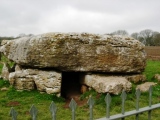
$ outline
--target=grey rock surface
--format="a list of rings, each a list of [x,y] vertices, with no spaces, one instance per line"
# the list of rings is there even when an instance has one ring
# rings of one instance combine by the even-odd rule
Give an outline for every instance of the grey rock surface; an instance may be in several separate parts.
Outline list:
[[[8,80],[9,78],[10,69],[11,69],[8,63],[3,63],[3,68],[2,69],[1,76],[4,80]]]
[[[146,92],[150,90],[148,89],[152,86],[158,85],[156,84],[158,83],[150,82],[146,82],[142,84],[141,84],[136,87],[136,89],[138,89],[142,92]]]
[[[0,48],[0,52],[1,52],[11,60],[20,65],[35,68],[53,68],[57,69],[61,71],[77,71],[86,72],[90,71],[103,72],[108,72],[131,73],[140,73],[144,70],[146,62],[146,54],[144,49],[144,45],[138,41],[133,39],[126,36],[121,36],[103,35],[83,33],[48,33],[30,37],[25,37],[9,41],[3,42],[3,44]]]
[[[61,88],[61,73],[53,71],[46,71],[35,69],[21,69],[20,71],[20,69],[16,71],[9,74],[9,80],[10,84],[14,86],[16,89],[21,90],[32,90],[36,88],[38,88],[36,89],[42,92],[47,92],[49,94],[55,93],[59,93]]]
[[[146,76],[143,74],[137,74],[133,75],[127,75],[126,77],[128,81],[135,83],[141,82],[145,82],[146,80]]]
[[[160,81],[160,74],[156,74],[155,73],[154,78],[158,80],[159,83]]]
[[[84,84],[94,89],[99,93],[107,93],[116,94],[116,95],[121,93],[123,89],[127,92],[128,92],[132,89],[132,85],[131,82],[128,81],[125,77],[119,76],[110,76],[103,74],[93,74],[89,75],[84,75],[81,79],[81,84]]]

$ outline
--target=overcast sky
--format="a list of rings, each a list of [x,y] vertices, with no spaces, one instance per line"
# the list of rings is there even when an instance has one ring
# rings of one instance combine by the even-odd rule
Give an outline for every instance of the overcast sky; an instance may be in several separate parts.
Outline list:
[[[17,36],[22,33],[29,34],[39,34],[49,32],[83,32],[96,33],[100,34],[109,33],[113,32],[117,30],[127,30],[130,34],[134,32],[139,32],[145,29],[149,29],[160,32],[160,0],[0,0],[0,36]]]

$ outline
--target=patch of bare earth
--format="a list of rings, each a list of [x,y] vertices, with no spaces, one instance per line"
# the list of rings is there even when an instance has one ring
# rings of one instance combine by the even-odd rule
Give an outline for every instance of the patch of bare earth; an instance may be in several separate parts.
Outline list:
[[[146,45],[145,50],[147,54],[147,59],[152,60],[158,60],[159,62],[160,58],[160,51],[159,53],[160,49],[160,46],[147,46]]]
[[[19,106],[21,104],[19,102],[15,101],[11,101],[7,103],[7,106],[14,107],[15,106]]]
[[[77,104],[78,107],[81,107],[87,104],[87,99],[81,100],[80,97],[81,94],[80,93],[76,91],[71,91],[73,92],[69,92],[67,95],[65,102],[64,108],[69,108],[69,104],[70,104],[72,97],[74,99]]]

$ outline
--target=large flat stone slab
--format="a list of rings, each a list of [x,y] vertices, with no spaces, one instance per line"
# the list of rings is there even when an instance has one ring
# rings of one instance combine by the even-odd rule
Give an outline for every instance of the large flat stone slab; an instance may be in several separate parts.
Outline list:
[[[86,72],[90,71],[103,72],[109,72],[132,73],[139,73],[143,71],[145,67],[146,57],[145,51],[144,49],[144,45],[138,41],[128,37],[122,36],[101,35],[84,33],[49,33],[30,37],[26,37],[13,40],[9,41],[3,42],[3,44],[0,48],[0,52],[1,52],[11,60],[20,65],[35,68],[54,68],[61,71],[77,71]]]

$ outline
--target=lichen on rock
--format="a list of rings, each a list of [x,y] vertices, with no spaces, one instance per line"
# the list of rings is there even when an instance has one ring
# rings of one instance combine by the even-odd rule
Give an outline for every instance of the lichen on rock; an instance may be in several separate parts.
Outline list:
[[[0,47],[0,51],[11,60],[23,66],[38,68],[55,68],[61,71],[77,71],[86,72],[90,71],[99,72],[110,72],[137,73],[141,73],[144,69],[145,65],[146,55],[144,49],[144,45],[137,40],[132,39],[127,37],[106,35],[91,34],[85,33],[49,33],[30,37],[26,37],[13,40],[9,41],[5,44]]]
[[[8,59],[14,61],[16,64],[15,71],[10,72],[7,76],[11,85],[15,86],[16,89],[27,90],[37,89],[41,92],[47,92],[49,95],[54,93],[59,95],[61,93],[62,77],[63,72],[75,72],[84,73],[81,77],[85,78],[82,84],[83,88],[85,86],[91,87],[100,93],[104,93],[109,92],[109,93],[118,94],[124,89],[127,91],[130,91],[132,86],[128,80],[135,82],[138,82],[139,80],[144,81],[145,77],[139,75],[144,71],[146,63],[146,54],[144,49],[144,45],[139,41],[127,36],[111,35],[104,35],[85,33],[59,33],[49,33],[37,35],[36,36],[24,37],[13,40],[9,40],[2,41],[0,48],[0,52],[4,54]],[[92,73],[92,75],[87,75],[87,73]],[[127,76],[128,74],[133,76]]]

